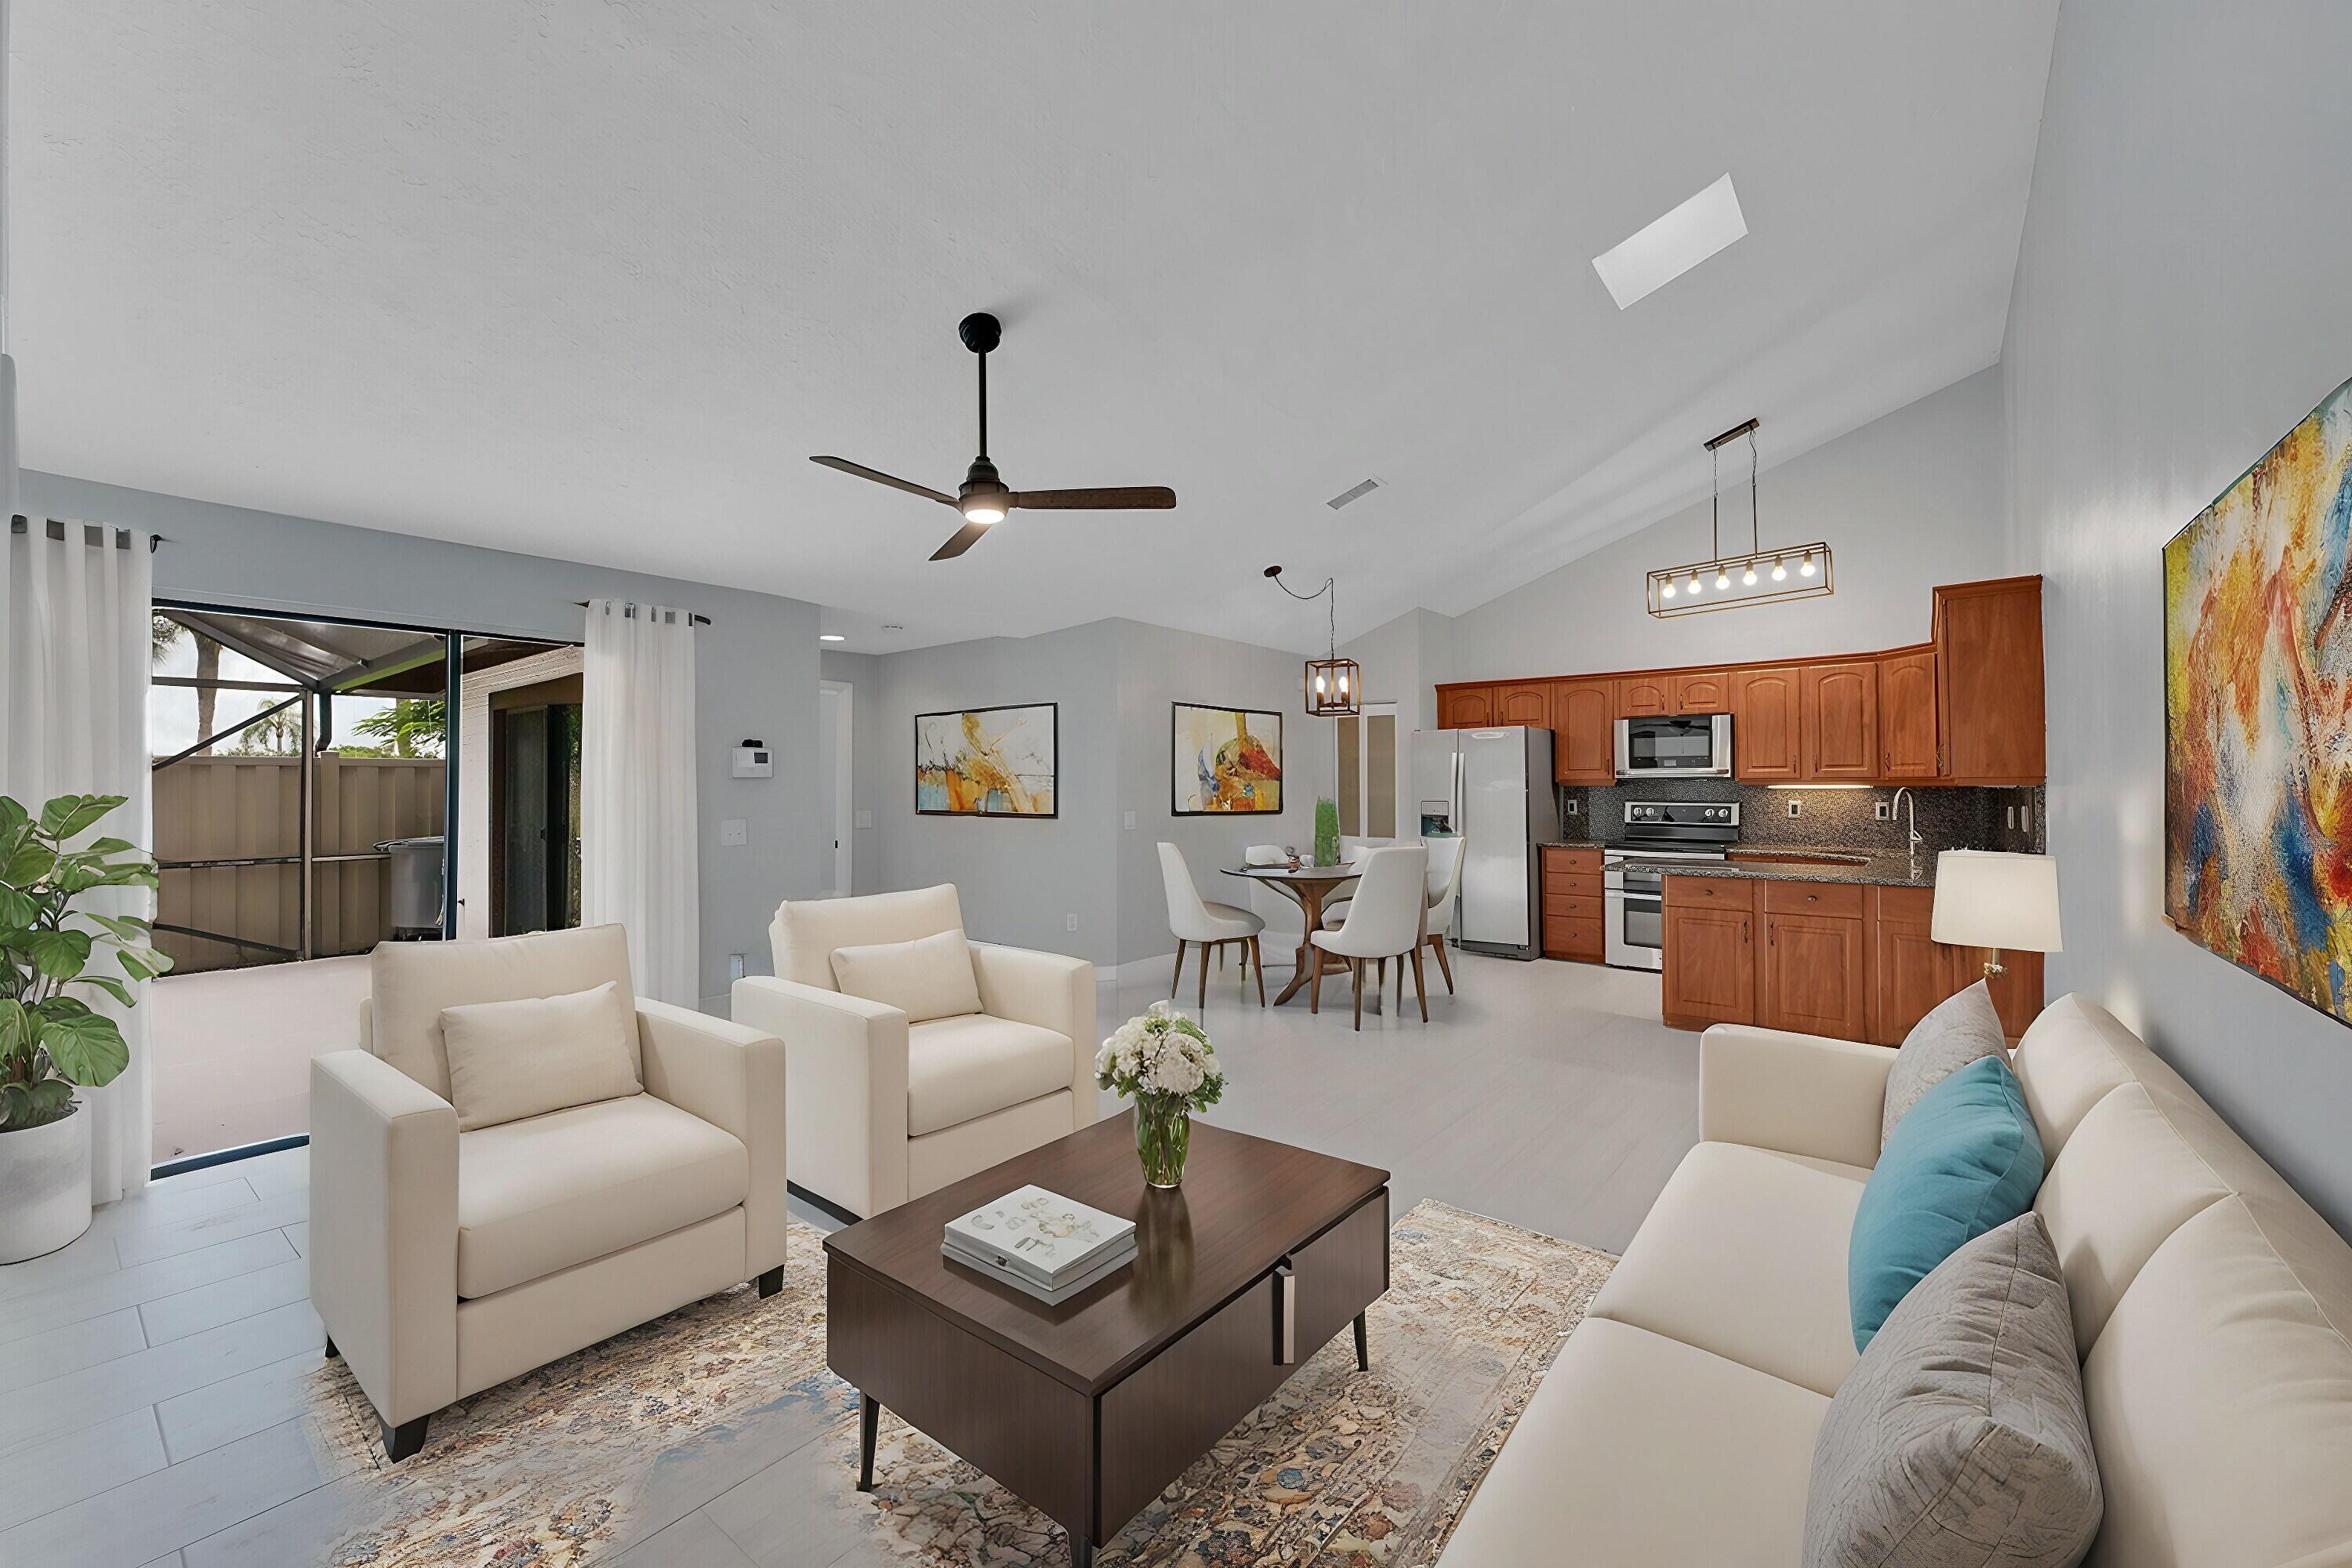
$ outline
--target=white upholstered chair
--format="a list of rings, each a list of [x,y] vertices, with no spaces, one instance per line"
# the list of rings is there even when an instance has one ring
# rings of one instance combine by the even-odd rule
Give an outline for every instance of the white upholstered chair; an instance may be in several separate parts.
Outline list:
[[[1310,984],[1310,1011],[1319,1011],[1319,982],[1328,956],[1347,960],[1354,984],[1355,1026],[1360,1029],[1363,964],[1394,959],[1400,963],[1399,992],[1402,998],[1403,963],[1411,962],[1424,1022],[1427,1018],[1426,995],[1421,981],[1421,952],[1429,901],[1426,885],[1428,849],[1420,845],[1372,848],[1355,862],[1360,873],[1345,921],[1337,931],[1322,930],[1310,934],[1316,959]]]
[[[1466,840],[1457,836],[1431,837],[1424,841],[1430,857],[1426,875],[1428,900],[1424,941],[1436,955],[1450,994],[1455,991],[1446,948],[1446,933],[1452,923],[1454,906],[1458,896]]]
[[[328,1354],[341,1356],[383,1420],[388,1457],[402,1460],[423,1444],[428,1416],[444,1406],[697,1300],[755,1278],[763,1297],[780,1289],[786,1258],[785,1047],[772,1035],[646,998],[632,999],[626,1037],[641,1091],[461,1131],[441,1021],[443,1008],[576,994],[614,982],[619,998],[634,998],[624,931],[614,925],[470,942],[383,942],[371,954],[371,994],[361,1008],[361,1049],[321,1054],[310,1063],[310,1298],[326,1327]]]
[[[842,948],[903,943],[963,930],[956,888],[942,886],[855,898],[784,902],[771,927],[776,976],[746,978],[734,984],[731,1011],[736,1021],[781,1037],[786,1047],[789,1173],[793,1185],[841,1213],[868,1217],[1094,1122],[1099,1111],[1094,1075],[1096,983],[1091,963],[1057,954],[979,942],[967,944],[980,1012],[924,1020],[893,1005],[841,991],[833,957]]]
[[[1203,900],[1177,845],[1163,841],[1158,844],[1170,926],[1178,942],[1171,994],[1171,1000],[1181,985],[1181,971],[1188,944],[1198,947],[1200,973],[1197,1005],[1205,1009],[1210,952],[1230,942],[1240,947],[1245,982],[1249,968],[1256,966],[1260,1006],[1265,1005],[1259,935],[1266,922],[1256,913],[1231,905]]]

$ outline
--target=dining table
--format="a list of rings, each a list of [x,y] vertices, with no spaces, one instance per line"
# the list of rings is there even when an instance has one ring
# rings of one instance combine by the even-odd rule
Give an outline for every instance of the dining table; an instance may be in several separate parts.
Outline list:
[[[1352,865],[1329,866],[1272,864],[1223,868],[1223,874],[1274,887],[1300,904],[1305,918],[1292,979],[1275,998],[1275,1005],[1282,1005],[1306,985],[1313,973],[1312,933],[1322,928],[1324,905],[1346,885],[1356,880],[1360,874]]]

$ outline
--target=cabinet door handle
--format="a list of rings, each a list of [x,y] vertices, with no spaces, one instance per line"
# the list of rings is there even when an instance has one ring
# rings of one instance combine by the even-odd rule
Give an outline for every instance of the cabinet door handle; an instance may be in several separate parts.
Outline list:
[[[1296,1285],[1295,1264],[1286,1258],[1276,1268],[1273,1277],[1276,1312],[1275,1333],[1275,1361],[1277,1365],[1290,1365],[1297,1362]]]

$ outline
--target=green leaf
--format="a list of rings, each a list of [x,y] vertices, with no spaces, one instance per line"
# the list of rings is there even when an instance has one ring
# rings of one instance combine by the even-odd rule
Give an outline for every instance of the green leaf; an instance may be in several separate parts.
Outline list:
[[[119,837],[106,837],[98,839],[85,847],[84,852],[100,857],[135,851],[137,847],[127,840]]]
[[[38,907],[36,900],[12,887],[0,885],[0,926],[23,928],[35,924],[38,915]]]
[[[0,1000],[0,1060],[4,1060],[18,1052],[29,1044],[31,1037],[31,1018],[23,1004],[12,998]]]
[[[0,795],[0,834],[11,833],[22,827],[30,820],[29,814],[24,806],[12,797]]]
[[[126,972],[131,973],[132,963],[136,964],[140,972],[133,974],[135,979],[149,979],[168,972],[173,967],[172,960],[165,954],[149,946],[125,943],[117,950],[116,957]]]
[[[132,950],[125,948],[116,953],[117,962],[123,972],[134,980],[148,980],[153,978],[156,972],[146,965]]]
[[[143,944],[152,930],[152,923],[142,918],[108,915],[88,910],[74,910],[73,915],[90,921],[121,942]]]
[[[72,984],[98,986],[112,995],[126,1008],[135,1006],[135,1002],[126,984],[121,981],[110,976],[86,973],[78,977]]]
[[[81,973],[88,961],[91,949],[91,939],[88,933],[76,931],[39,931],[30,933],[26,947],[40,973],[52,979],[62,981],[70,980]]]
[[[68,795],[53,799],[46,804],[40,816],[40,830],[44,835],[59,841],[68,840],[127,801],[123,795]]]
[[[20,889],[29,887],[46,875],[56,863],[57,856],[47,846],[36,840],[27,840],[20,845],[5,864],[0,866],[0,882]]]
[[[57,1071],[70,1082],[87,1087],[100,1087],[110,1082],[127,1068],[130,1054],[116,1025],[110,1019],[82,1008],[77,1013],[59,1014],[59,1004],[68,999],[58,998],[40,1005],[39,1043],[46,1048]]]
[[[28,1089],[22,1084],[11,1082],[0,1086],[0,1128],[16,1129],[31,1125],[34,1120],[32,1098]]]
[[[29,1092],[35,1121],[52,1121],[64,1114],[72,1102],[72,1085],[59,1078],[45,1078],[31,1084]]]

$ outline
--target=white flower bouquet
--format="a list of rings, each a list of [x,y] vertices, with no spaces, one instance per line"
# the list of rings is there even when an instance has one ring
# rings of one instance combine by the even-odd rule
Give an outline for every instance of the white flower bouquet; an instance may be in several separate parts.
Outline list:
[[[1171,1188],[1180,1185],[1189,1145],[1190,1113],[1216,1104],[1226,1083],[1209,1038],[1200,1026],[1166,1002],[1158,1002],[1141,1016],[1129,1020],[1102,1043],[1095,1061],[1097,1085],[1135,1100],[1138,1150],[1147,1181],[1155,1187]]]

